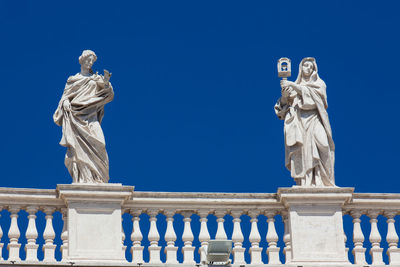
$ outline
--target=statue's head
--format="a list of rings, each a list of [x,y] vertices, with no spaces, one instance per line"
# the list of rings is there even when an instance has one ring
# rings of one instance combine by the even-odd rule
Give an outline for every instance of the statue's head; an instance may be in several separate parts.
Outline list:
[[[93,64],[97,59],[97,57],[95,53],[91,50],[84,50],[79,58],[79,62],[83,68],[86,68],[91,70],[91,68]]]
[[[313,73],[314,69],[314,65],[313,63],[314,61],[309,60],[305,60],[304,62],[303,60],[302,67],[302,72],[304,76],[308,78]]]
[[[319,78],[318,75],[318,70],[315,58],[311,57],[305,57],[301,62],[299,66],[299,74],[297,78],[296,83],[300,83],[302,79],[307,79],[311,78],[311,81],[315,81]]]

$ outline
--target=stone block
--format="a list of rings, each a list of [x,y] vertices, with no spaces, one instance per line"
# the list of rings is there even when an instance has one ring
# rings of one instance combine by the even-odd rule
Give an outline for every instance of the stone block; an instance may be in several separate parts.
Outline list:
[[[346,252],[344,236],[342,206],[352,198],[353,188],[336,188],[328,187],[324,188],[312,187],[301,187],[295,186],[291,188],[280,188],[278,191],[278,196],[284,205],[288,208],[289,214],[289,228],[291,243],[291,258],[289,262],[296,265],[319,263],[336,264],[349,264],[348,257]]]
[[[122,217],[121,207],[124,201],[128,200],[131,196],[133,191],[133,187],[119,184],[73,184],[69,185],[57,185],[57,191],[60,197],[65,201],[68,211],[68,252],[67,261],[72,261],[76,262],[83,261],[125,261],[125,257],[124,253],[125,249],[122,242]]]

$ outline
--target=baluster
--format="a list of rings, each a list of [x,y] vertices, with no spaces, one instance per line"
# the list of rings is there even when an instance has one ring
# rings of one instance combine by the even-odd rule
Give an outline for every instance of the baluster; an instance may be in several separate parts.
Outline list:
[[[381,237],[377,225],[377,218],[380,212],[381,211],[372,210],[374,211],[369,211],[368,214],[370,218],[371,228],[371,232],[369,238],[371,245],[370,253],[372,257],[372,265],[384,265],[384,263],[382,257],[383,248],[380,247]]]
[[[204,264],[206,263],[206,256],[205,249],[208,245],[209,244],[210,236],[207,225],[207,221],[208,221],[207,217],[209,213],[209,211],[207,210],[201,210],[199,211],[200,219],[200,223],[201,223],[199,236],[199,240],[201,243],[201,247],[199,248],[200,260],[201,263]]]
[[[132,263],[138,264],[139,263],[143,263],[143,246],[141,246],[141,242],[143,237],[140,229],[140,225],[139,223],[140,219],[139,217],[142,212],[142,210],[131,210],[130,212],[132,216],[133,226],[131,237],[131,239],[133,243],[131,248],[132,258]]]
[[[166,215],[167,227],[166,232],[164,238],[167,243],[167,246],[165,247],[166,261],[167,264],[178,264],[177,257],[177,253],[178,247],[175,246],[176,236],[176,235],[173,224],[175,211],[173,210],[167,210],[163,213]]]
[[[148,249],[150,258],[149,263],[161,263],[160,257],[160,253],[161,247],[157,245],[160,237],[158,231],[156,223],[157,219],[156,217],[159,212],[158,210],[148,210],[148,213],[150,217],[150,228],[148,236],[148,240],[150,241],[150,245]]]
[[[2,252],[4,244],[5,243],[0,243],[0,261],[4,260],[2,256]],[[0,224],[0,241],[3,235],[3,232]],[[0,205],[0,211],[4,210],[3,209],[2,205],[1,207]],[[0,216],[1,218],[1,213]]]
[[[215,211],[215,215],[217,218],[218,225],[217,230],[215,237],[216,240],[227,240],[227,236],[224,227],[224,221],[225,221],[223,217],[225,216],[226,212],[225,210],[217,210],[219,211]]]
[[[281,264],[279,257],[279,254],[280,248],[276,246],[279,238],[276,231],[275,226],[275,220],[274,216],[276,215],[276,211],[267,211],[266,210],[265,215],[267,217],[268,229],[266,237],[268,244],[267,252],[268,256],[268,264]]]
[[[241,223],[240,215],[241,216],[242,215],[242,211],[238,210],[234,211],[231,211],[231,214],[234,219],[233,220],[233,227],[232,240],[234,243],[234,247],[232,251],[234,257],[234,261],[233,263],[237,265],[242,265],[246,264],[244,256],[245,248],[242,247],[242,243],[244,239],[240,223]]]
[[[9,256],[8,260],[11,261],[20,261],[19,252],[21,245],[18,241],[19,237],[20,237],[20,233],[18,225],[18,212],[20,211],[20,207],[18,206],[10,206],[9,209],[10,213],[11,223],[10,228],[8,234],[9,239],[9,243],[7,247],[9,251]]]
[[[43,235],[44,240],[45,238],[45,244],[43,245],[44,257],[43,261],[46,262],[54,262],[55,260],[55,253],[56,245],[54,245],[53,241],[55,237],[55,234],[52,222],[53,217],[52,213],[56,210],[52,207],[46,207],[42,209],[46,215],[45,217],[46,221],[46,224],[45,229]]]
[[[38,236],[35,219],[36,219],[36,212],[38,211],[38,207],[34,206],[28,206],[26,209],[29,215],[28,216],[28,224],[26,234],[27,243],[25,247],[26,255],[26,261],[38,261],[37,254],[38,244],[36,244],[36,240]]]
[[[184,220],[184,229],[182,237],[182,239],[184,243],[184,247],[182,248],[183,258],[183,264],[195,264],[194,257],[194,253],[195,247],[191,246],[194,238],[191,228],[191,219],[190,217],[193,213],[193,211],[182,211],[181,213],[184,217],[183,222]]]
[[[367,264],[365,260],[365,254],[366,248],[363,247],[364,237],[361,226],[361,220],[360,218],[362,214],[362,212],[358,210],[354,210],[350,212],[350,214],[353,218],[353,239],[354,247],[352,253],[354,256],[354,264],[364,265],[368,265]]]
[[[285,244],[285,247],[283,251],[285,255],[285,264],[289,264],[291,261],[291,241],[289,227],[289,213],[286,211],[282,211],[281,214],[283,218],[284,224],[284,235],[283,240]]]
[[[388,230],[386,238],[389,247],[387,250],[387,254],[389,258],[389,264],[392,265],[399,265],[400,263],[400,249],[398,248],[398,244],[399,238],[395,228],[395,221],[394,217],[398,214],[394,211],[389,211],[384,214],[387,218]]]
[[[62,245],[61,244],[62,261],[66,261],[68,256],[68,211],[66,208],[62,208],[61,210],[63,223],[63,227],[61,235]]]
[[[261,211],[255,210],[252,211],[249,211],[249,215],[251,218],[250,223],[251,221],[251,229],[249,237],[249,241],[251,242],[251,246],[249,250],[251,257],[251,264],[263,264],[261,254],[262,250],[263,249],[259,247],[259,242],[261,241],[261,237],[259,233],[257,224],[258,220],[257,218]]]

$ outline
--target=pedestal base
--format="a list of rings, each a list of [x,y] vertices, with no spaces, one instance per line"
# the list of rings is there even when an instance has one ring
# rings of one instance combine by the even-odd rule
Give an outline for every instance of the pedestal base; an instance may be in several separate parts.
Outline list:
[[[164,252],[166,256],[166,264],[179,264],[179,262],[177,260],[177,252],[178,248],[172,245],[170,246],[165,247]]]
[[[99,260],[106,261],[120,262],[125,261],[124,248],[122,241],[122,221],[121,206],[125,200],[129,199],[133,191],[133,187],[116,184],[72,184],[70,185],[58,185],[57,190],[59,195],[66,203],[68,210],[68,255],[66,260],[77,262],[95,261]]]
[[[282,202],[289,209],[289,229],[291,241],[291,255],[290,264],[298,265],[321,264],[350,264],[346,252],[344,236],[342,213],[342,207],[345,202],[350,200],[352,196],[353,188],[327,188],[305,187],[295,187],[291,188],[279,188],[278,195]]]
[[[135,247],[135,245],[131,247],[132,259],[132,263],[137,264],[143,264],[143,251],[144,247],[142,246],[136,245]]]
[[[251,259],[251,264],[263,264],[262,259],[262,255],[261,255],[263,248],[256,247],[252,247],[248,249],[250,250],[249,251]]]
[[[389,257],[389,262],[391,265],[398,264],[396,265],[400,266],[400,248],[388,248],[387,253]]]
[[[244,265],[246,264],[244,254],[246,250],[245,248],[240,247],[237,247],[233,248],[232,252],[234,260],[234,264],[240,265]]]

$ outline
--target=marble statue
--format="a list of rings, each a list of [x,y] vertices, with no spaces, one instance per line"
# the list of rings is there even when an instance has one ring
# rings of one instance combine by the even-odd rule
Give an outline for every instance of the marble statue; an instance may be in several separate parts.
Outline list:
[[[319,187],[328,186],[335,186],[334,173],[334,154],[335,146],[332,138],[332,134],[327,111],[327,102],[326,85],[323,80],[319,77],[315,58],[307,57],[302,60],[299,66],[299,73],[295,82],[289,81],[285,78],[281,80],[281,97],[275,105],[275,111],[279,119],[284,120],[285,150],[285,165],[298,185],[303,186],[315,186]]]
[[[90,50],[84,50],[79,58],[79,62],[81,66],[81,71],[75,75],[69,77],[59,104],[53,116],[54,121],[57,125],[62,126],[62,137],[60,143],[61,146],[67,147],[65,159],[65,164],[73,180],[73,183],[107,183],[109,179],[109,161],[105,146],[105,141],[102,129],[100,124],[104,115],[104,106],[113,100],[114,94],[110,81],[111,73],[104,69],[104,75],[100,75],[92,72],[92,65],[97,59],[96,54]]]

